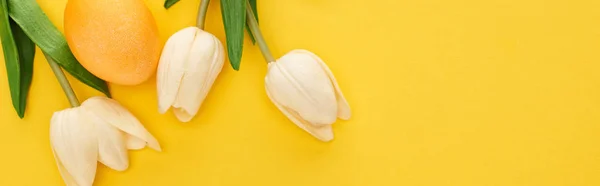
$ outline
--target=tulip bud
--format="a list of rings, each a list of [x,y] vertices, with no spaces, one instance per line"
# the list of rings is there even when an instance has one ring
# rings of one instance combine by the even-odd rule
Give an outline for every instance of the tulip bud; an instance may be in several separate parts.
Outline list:
[[[335,78],[330,70],[324,62],[317,55],[305,50],[293,50],[274,62],[269,63],[268,70],[265,80],[266,89],[268,96],[275,105],[294,123],[318,139],[324,141],[329,141],[333,139],[333,134],[331,126],[338,118],[345,120],[349,119],[351,114],[350,108],[339,87]]]
[[[103,97],[93,97],[83,102],[80,107],[66,109],[61,111],[55,112],[51,120],[50,131],[50,139],[54,155],[61,175],[67,185],[91,186],[94,181],[97,163],[98,161],[111,168],[120,171],[126,170],[129,166],[127,149],[140,149],[146,146],[161,152],[160,144],[131,113],[124,108],[117,102],[111,99]]]
[[[215,36],[196,27],[188,27],[177,32],[169,38],[163,50],[159,63],[157,74],[158,104],[160,113],[164,114],[171,106],[176,117],[183,122],[188,122],[195,116],[221,70],[224,64],[224,50],[222,44]]]

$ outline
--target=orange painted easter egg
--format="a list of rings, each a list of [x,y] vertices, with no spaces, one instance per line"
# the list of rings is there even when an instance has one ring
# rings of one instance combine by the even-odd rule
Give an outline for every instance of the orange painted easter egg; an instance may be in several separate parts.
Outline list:
[[[64,20],[65,35],[70,48],[75,56],[84,67],[93,74],[107,82],[124,85],[137,85],[147,80],[155,73],[160,56],[162,46],[159,37],[158,28],[153,16],[143,0],[69,0],[65,9]]]

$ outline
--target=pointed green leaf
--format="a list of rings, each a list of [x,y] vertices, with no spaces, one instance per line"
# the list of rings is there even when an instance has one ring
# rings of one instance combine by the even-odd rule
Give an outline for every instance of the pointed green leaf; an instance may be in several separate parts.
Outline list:
[[[82,82],[93,88],[98,90],[110,97],[110,93],[106,82],[93,75],[82,66],[72,54],[64,36],[62,34],[51,22],[39,6],[35,0],[8,0],[8,8],[10,17],[21,27],[26,34],[43,52],[47,54],[55,61],[66,71]]]
[[[249,0],[250,5],[253,10],[254,14],[254,16],[258,23],[257,7],[256,2],[258,0]],[[252,32],[248,24],[246,24],[246,30],[249,34],[251,40],[254,45],[256,42],[256,41]]]
[[[244,32],[244,28],[246,23],[246,17],[245,12],[246,4],[245,0],[221,0],[221,7],[224,26],[225,28],[228,56],[233,69],[239,70],[240,66],[243,47]]]
[[[18,114],[21,106],[19,101],[20,93],[20,71],[19,56],[17,48],[16,43],[14,39],[10,25],[7,6],[7,0],[0,0],[2,10],[0,12],[0,35],[4,56],[5,63],[9,85],[10,93],[12,100],[13,106],[16,110]]]
[[[26,104],[28,95],[32,80],[33,72],[33,65],[35,53],[35,45],[23,31],[15,22],[11,20],[10,23],[13,35],[17,48],[19,54],[20,72],[20,90],[19,101],[20,109],[16,111],[20,117],[23,118],[25,113]]]
[[[33,58],[35,54],[35,46],[16,24],[9,18],[8,11],[8,5],[6,0],[0,0],[1,9],[0,12],[0,37],[2,41],[2,45],[9,84],[10,93],[13,105],[19,117],[23,119],[26,106],[26,101],[32,77],[33,65]]]
[[[181,0],[166,0],[164,4],[164,8],[167,9],[174,5],[175,4]]]

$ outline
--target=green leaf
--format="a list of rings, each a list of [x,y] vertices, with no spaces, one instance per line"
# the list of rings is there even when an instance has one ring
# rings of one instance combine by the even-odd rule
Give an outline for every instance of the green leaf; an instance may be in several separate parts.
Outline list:
[[[18,116],[22,119],[24,117],[27,97],[32,78],[33,70],[33,60],[35,53],[35,46],[33,43],[13,21],[9,18],[7,0],[0,0],[1,7],[0,14],[0,37],[2,41],[2,46],[4,53],[5,62],[9,83],[9,87],[13,106],[17,112]]]
[[[21,105],[19,100],[20,96],[20,66],[18,50],[15,42],[13,36],[12,31],[10,28],[10,19],[7,13],[8,12],[6,0],[0,0],[1,5],[2,9],[0,17],[2,19],[0,25],[0,35],[4,56],[5,63],[9,85],[10,93],[12,100],[13,106],[19,115],[20,116]]]
[[[8,8],[10,17],[22,28],[25,33],[43,52],[47,54],[64,69],[80,81],[110,97],[110,93],[106,82],[93,75],[80,64],[71,52],[65,38],[62,34],[51,22],[39,6],[35,0],[8,0]]]
[[[228,54],[229,59],[232,66],[234,70],[239,70],[240,66],[243,47],[244,32],[244,28],[246,24],[246,16],[245,12],[246,4],[245,0],[221,0],[221,6],[223,21],[225,29]]]
[[[164,4],[164,8],[167,9],[174,5],[175,4],[181,0],[166,0]]]
[[[14,21],[11,20],[10,22],[13,35],[17,48],[19,54],[20,70],[20,91],[19,100],[20,110],[16,110],[22,119],[24,116],[28,94],[32,80],[33,72],[33,65],[35,53],[35,45],[33,42]]]
[[[254,17],[257,21],[258,24],[257,6],[256,3],[257,0],[249,0],[249,2],[254,14]],[[246,30],[249,34],[251,40],[254,45],[256,42],[256,41],[252,32],[248,24],[246,24]]]

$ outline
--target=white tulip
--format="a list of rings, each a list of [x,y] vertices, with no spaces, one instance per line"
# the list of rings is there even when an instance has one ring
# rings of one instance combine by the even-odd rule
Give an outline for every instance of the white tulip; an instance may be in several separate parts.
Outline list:
[[[163,50],[159,63],[157,74],[158,104],[159,108],[159,112],[163,114],[172,107],[175,115],[181,122],[188,122],[195,116],[221,70],[224,64],[224,51],[223,46],[219,40],[215,36],[196,27],[190,27],[180,30],[169,38]]]
[[[71,185],[88,186],[93,184],[96,172],[97,160],[110,168],[120,171],[125,171],[129,165],[127,149],[140,149],[146,146],[161,152],[160,144],[131,113],[114,100],[104,97],[92,97],[84,102],[78,107],[66,109],[61,111],[55,112],[51,120],[50,131],[50,139],[54,155],[61,175],[67,185]]]
[[[272,102],[294,123],[318,139],[324,141],[329,141],[333,139],[333,133],[331,125],[339,118],[345,120],[349,119],[351,115],[350,108],[340,89],[334,76],[326,64],[317,55],[305,50],[293,50],[274,62],[269,63],[265,83],[267,93]]]

